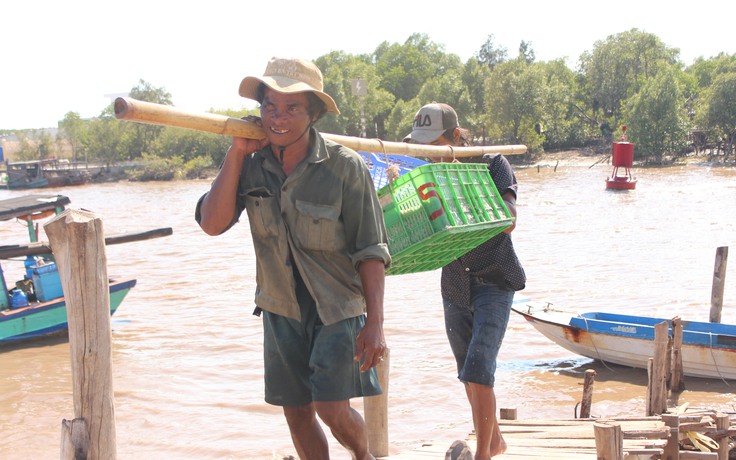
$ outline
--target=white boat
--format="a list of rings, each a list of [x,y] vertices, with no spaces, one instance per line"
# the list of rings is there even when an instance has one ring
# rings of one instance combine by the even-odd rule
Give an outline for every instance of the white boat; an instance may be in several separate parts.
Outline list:
[[[513,310],[524,317],[532,326],[549,339],[566,349],[582,356],[607,362],[638,368],[647,369],[648,360],[654,356],[654,326],[666,321],[671,329],[671,320],[651,317],[598,312],[591,312],[579,314],[556,309],[550,305],[530,302],[520,302],[513,305]],[[725,379],[736,379],[736,325],[689,321],[682,319],[683,339],[681,351],[684,375],[688,376]]]

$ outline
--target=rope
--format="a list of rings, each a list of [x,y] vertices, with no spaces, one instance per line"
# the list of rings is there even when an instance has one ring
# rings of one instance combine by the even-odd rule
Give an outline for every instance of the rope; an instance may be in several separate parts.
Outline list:
[[[389,164],[389,160],[387,152],[384,144],[382,140],[376,138],[375,140],[379,142],[384,156],[386,167],[385,173],[387,177],[389,186],[391,186],[392,182],[398,178],[400,174],[399,168],[394,164]],[[392,192],[394,190],[391,188]]]
[[[714,354],[713,337],[713,333],[709,331],[710,347],[710,351],[712,359],[719,377],[727,386],[730,386],[721,373],[716,359]]]
[[[591,344],[592,344],[599,359],[608,370],[616,374],[616,371],[608,366],[605,360],[602,359],[599,351],[598,350],[593,338],[593,334],[590,332],[590,328],[588,324],[588,320],[585,316],[578,313],[579,317],[583,318],[586,326],[586,330],[590,338]]]

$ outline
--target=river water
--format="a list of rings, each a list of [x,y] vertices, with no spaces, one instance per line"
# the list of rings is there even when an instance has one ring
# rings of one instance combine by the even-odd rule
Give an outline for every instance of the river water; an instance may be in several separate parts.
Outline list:
[[[87,209],[101,216],[106,234],[172,226],[173,236],[107,247],[108,273],[137,278],[138,282],[113,318],[113,361],[117,450],[120,459],[269,459],[295,453],[280,410],[263,403],[261,324],[252,314],[255,283],[252,248],[246,222],[218,237],[205,236],[192,217],[197,198],[209,188],[209,181],[99,184],[45,191],[69,195],[73,208]],[[513,240],[528,275],[527,288],[516,295],[578,311],[600,310],[708,321],[715,253],[719,246],[736,246],[736,169],[696,165],[632,170],[638,179],[637,190],[618,192],[604,189],[610,166],[589,167],[594,160],[576,165],[515,168],[520,185],[518,205],[519,217]],[[472,430],[469,411],[444,333],[438,271],[388,277],[386,286],[385,331],[391,354],[389,398],[389,438],[392,454],[419,446],[424,441],[463,438]],[[590,368],[597,370],[592,409],[592,416],[643,415],[645,411],[646,371],[604,364],[574,355],[545,338],[513,312],[500,357],[496,391],[499,408],[517,408],[519,418],[572,418],[582,393],[583,372]],[[32,346],[0,349],[0,459],[48,459],[59,458],[61,421],[74,418],[68,343],[56,339]],[[736,403],[736,382],[690,378],[679,401],[732,412]],[[736,323],[736,272],[727,277],[722,322]],[[22,225],[5,221],[0,229],[0,241],[25,242],[27,234]],[[22,278],[22,261],[2,263],[9,281]],[[329,436],[334,459],[350,458]],[[19,195],[25,192],[1,190],[0,199]],[[362,400],[353,404],[362,411]]]

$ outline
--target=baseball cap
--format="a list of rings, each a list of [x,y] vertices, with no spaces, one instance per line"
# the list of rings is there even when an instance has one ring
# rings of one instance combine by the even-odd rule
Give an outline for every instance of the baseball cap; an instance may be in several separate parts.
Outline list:
[[[457,114],[453,108],[447,104],[434,102],[425,105],[417,112],[414,118],[412,132],[403,139],[404,142],[421,143],[423,144],[430,143],[438,139],[445,131],[455,128],[459,126]]]

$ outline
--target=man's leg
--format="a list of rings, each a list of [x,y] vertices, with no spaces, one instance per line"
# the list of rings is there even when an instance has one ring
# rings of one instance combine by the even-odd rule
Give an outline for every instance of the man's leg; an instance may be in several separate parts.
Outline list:
[[[319,416],[330,429],[333,435],[352,455],[355,460],[374,460],[374,457],[370,454],[369,449],[367,430],[363,419],[359,413],[350,407],[349,400],[341,401],[327,402],[323,401],[314,403],[317,412]]]
[[[316,417],[315,409],[312,403],[300,406],[283,406],[284,413],[298,457],[302,460],[325,460],[329,459],[329,449],[326,437]]]
[[[496,415],[496,401],[493,387],[472,383],[465,384],[467,396],[471,406],[473,420],[477,441],[477,446],[475,456],[475,460],[487,460],[506,451],[506,444],[502,436],[498,423]]]

